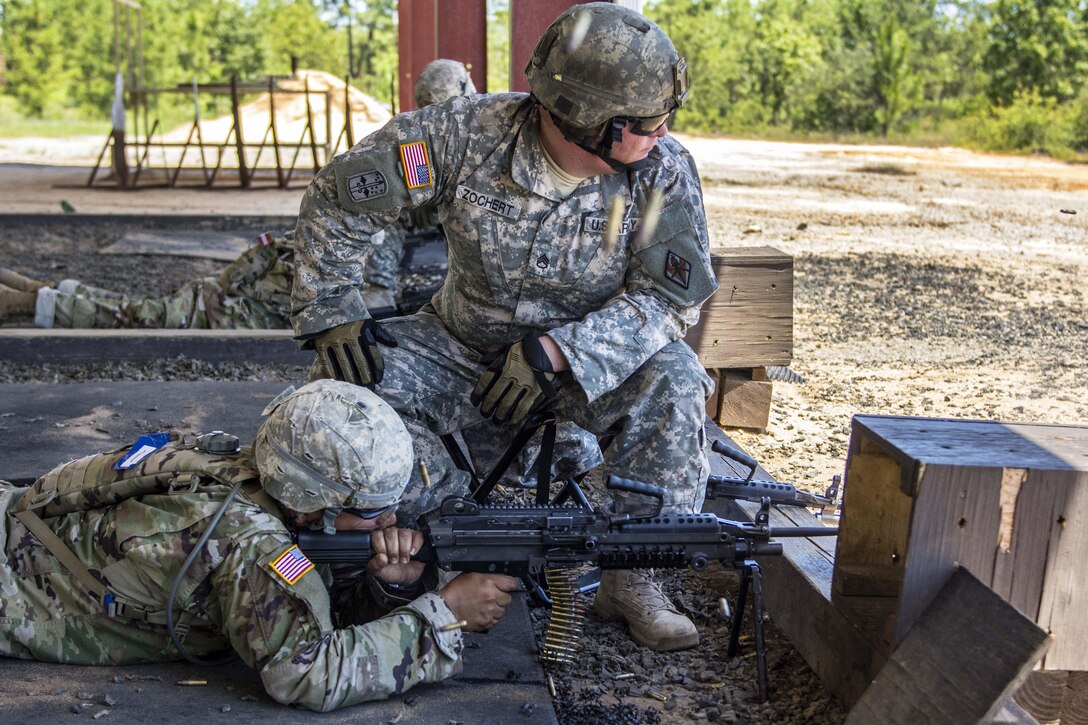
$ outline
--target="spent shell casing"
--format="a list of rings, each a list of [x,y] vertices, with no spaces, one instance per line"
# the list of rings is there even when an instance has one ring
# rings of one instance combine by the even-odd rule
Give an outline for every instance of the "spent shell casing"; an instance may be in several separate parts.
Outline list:
[[[445,625],[439,628],[439,632],[447,632],[466,627],[468,623],[466,620],[459,620],[459,621]]]
[[[184,680],[177,681],[176,685],[183,686],[206,686],[209,682],[205,679],[186,679]]]

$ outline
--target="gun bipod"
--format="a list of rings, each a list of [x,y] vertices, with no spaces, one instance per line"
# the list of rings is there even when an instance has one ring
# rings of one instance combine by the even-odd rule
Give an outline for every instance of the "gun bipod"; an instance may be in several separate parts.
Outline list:
[[[741,565],[743,572],[733,613],[727,656],[731,659],[736,656],[749,586],[751,585],[752,592],[757,668],[757,683],[759,702],[764,703],[768,698],[768,678],[764,632],[764,607],[761,571],[758,563],[753,560],[745,560]]]

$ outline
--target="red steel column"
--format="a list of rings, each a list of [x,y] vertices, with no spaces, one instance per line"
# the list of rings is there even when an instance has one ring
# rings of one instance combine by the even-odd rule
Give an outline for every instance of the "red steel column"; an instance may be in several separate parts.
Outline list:
[[[474,84],[478,91],[485,92],[487,75],[487,48],[486,25],[487,19],[486,0],[442,0],[438,4],[437,54],[428,60],[443,58],[460,61],[469,69]]]
[[[511,91],[529,91],[524,71],[539,38],[557,16],[570,7],[579,3],[569,0],[511,0],[510,18],[511,30],[510,52],[511,56],[510,75]]]
[[[438,58],[457,60],[469,67],[475,86],[481,91],[486,90],[487,52],[486,43],[486,0],[400,0],[398,10],[398,57],[399,65],[398,110],[412,110],[415,106],[413,88],[419,73],[426,64]]]
[[[414,108],[413,87],[419,72],[426,64],[437,57],[437,10],[438,0],[400,0],[398,8],[398,111],[410,110]]]

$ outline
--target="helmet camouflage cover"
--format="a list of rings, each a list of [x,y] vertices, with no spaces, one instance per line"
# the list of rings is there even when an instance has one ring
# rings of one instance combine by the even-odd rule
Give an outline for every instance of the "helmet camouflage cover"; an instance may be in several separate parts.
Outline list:
[[[267,417],[258,432],[254,445],[254,457],[265,490],[282,505],[301,514],[325,509],[326,531],[331,527],[331,521],[344,508],[372,509],[396,504],[408,483],[413,459],[411,438],[398,414],[374,393],[366,388],[336,380],[318,380],[271,402],[264,412]]]
[[[540,39],[525,71],[532,93],[556,120],[567,137],[578,142],[590,141],[602,132],[605,124],[615,117],[649,118],[670,113],[682,105],[689,95],[686,63],[663,30],[640,13],[620,5],[598,2],[574,6],[557,18]]]
[[[427,64],[420,73],[414,87],[414,96],[418,108],[442,103],[451,97],[477,93],[467,68],[458,61],[446,59],[437,59]]]

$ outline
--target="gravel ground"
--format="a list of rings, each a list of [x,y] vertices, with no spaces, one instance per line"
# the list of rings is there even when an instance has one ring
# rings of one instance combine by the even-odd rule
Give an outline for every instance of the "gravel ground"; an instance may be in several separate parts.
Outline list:
[[[1088,290],[1083,286],[1088,264],[1088,175],[1083,168],[1041,160],[984,156],[953,150],[830,147],[688,138],[700,166],[713,242],[723,246],[774,246],[795,256],[794,370],[805,378],[802,384],[777,383],[767,432],[729,431],[733,438],[778,478],[818,491],[843,467],[852,414],[890,414],[1088,425]],[[657,655],[634,647],[619,626],[587,617],[581,656],[573,669],[559,673],[557,707],[563,722],[637,722],[840,723],[846,715],[771,622],[768,631],[771,702],[755,703],[753,645],[742,643],[741,657],[728,662],[723,654],[729,630],[717,612],[717,598],[735,590],[735,574],[718,569],[702,574],[661,574],[675,602],[697,622],[704,640],[695,651]],[[216,272],[220,262],[152,257],[121,259],[95,253],[123,231],[106,224],[80,228],[15,226],[0,231],[0,264],[53,279],[75,275],[90,283],[144,294],[165,293],[193,277]],[[0,381],[301,379],[302,369],[171,361],[145,365],[47,366],[27,369],[0,362]],[[667,695],[661,703],[649,691]]]

